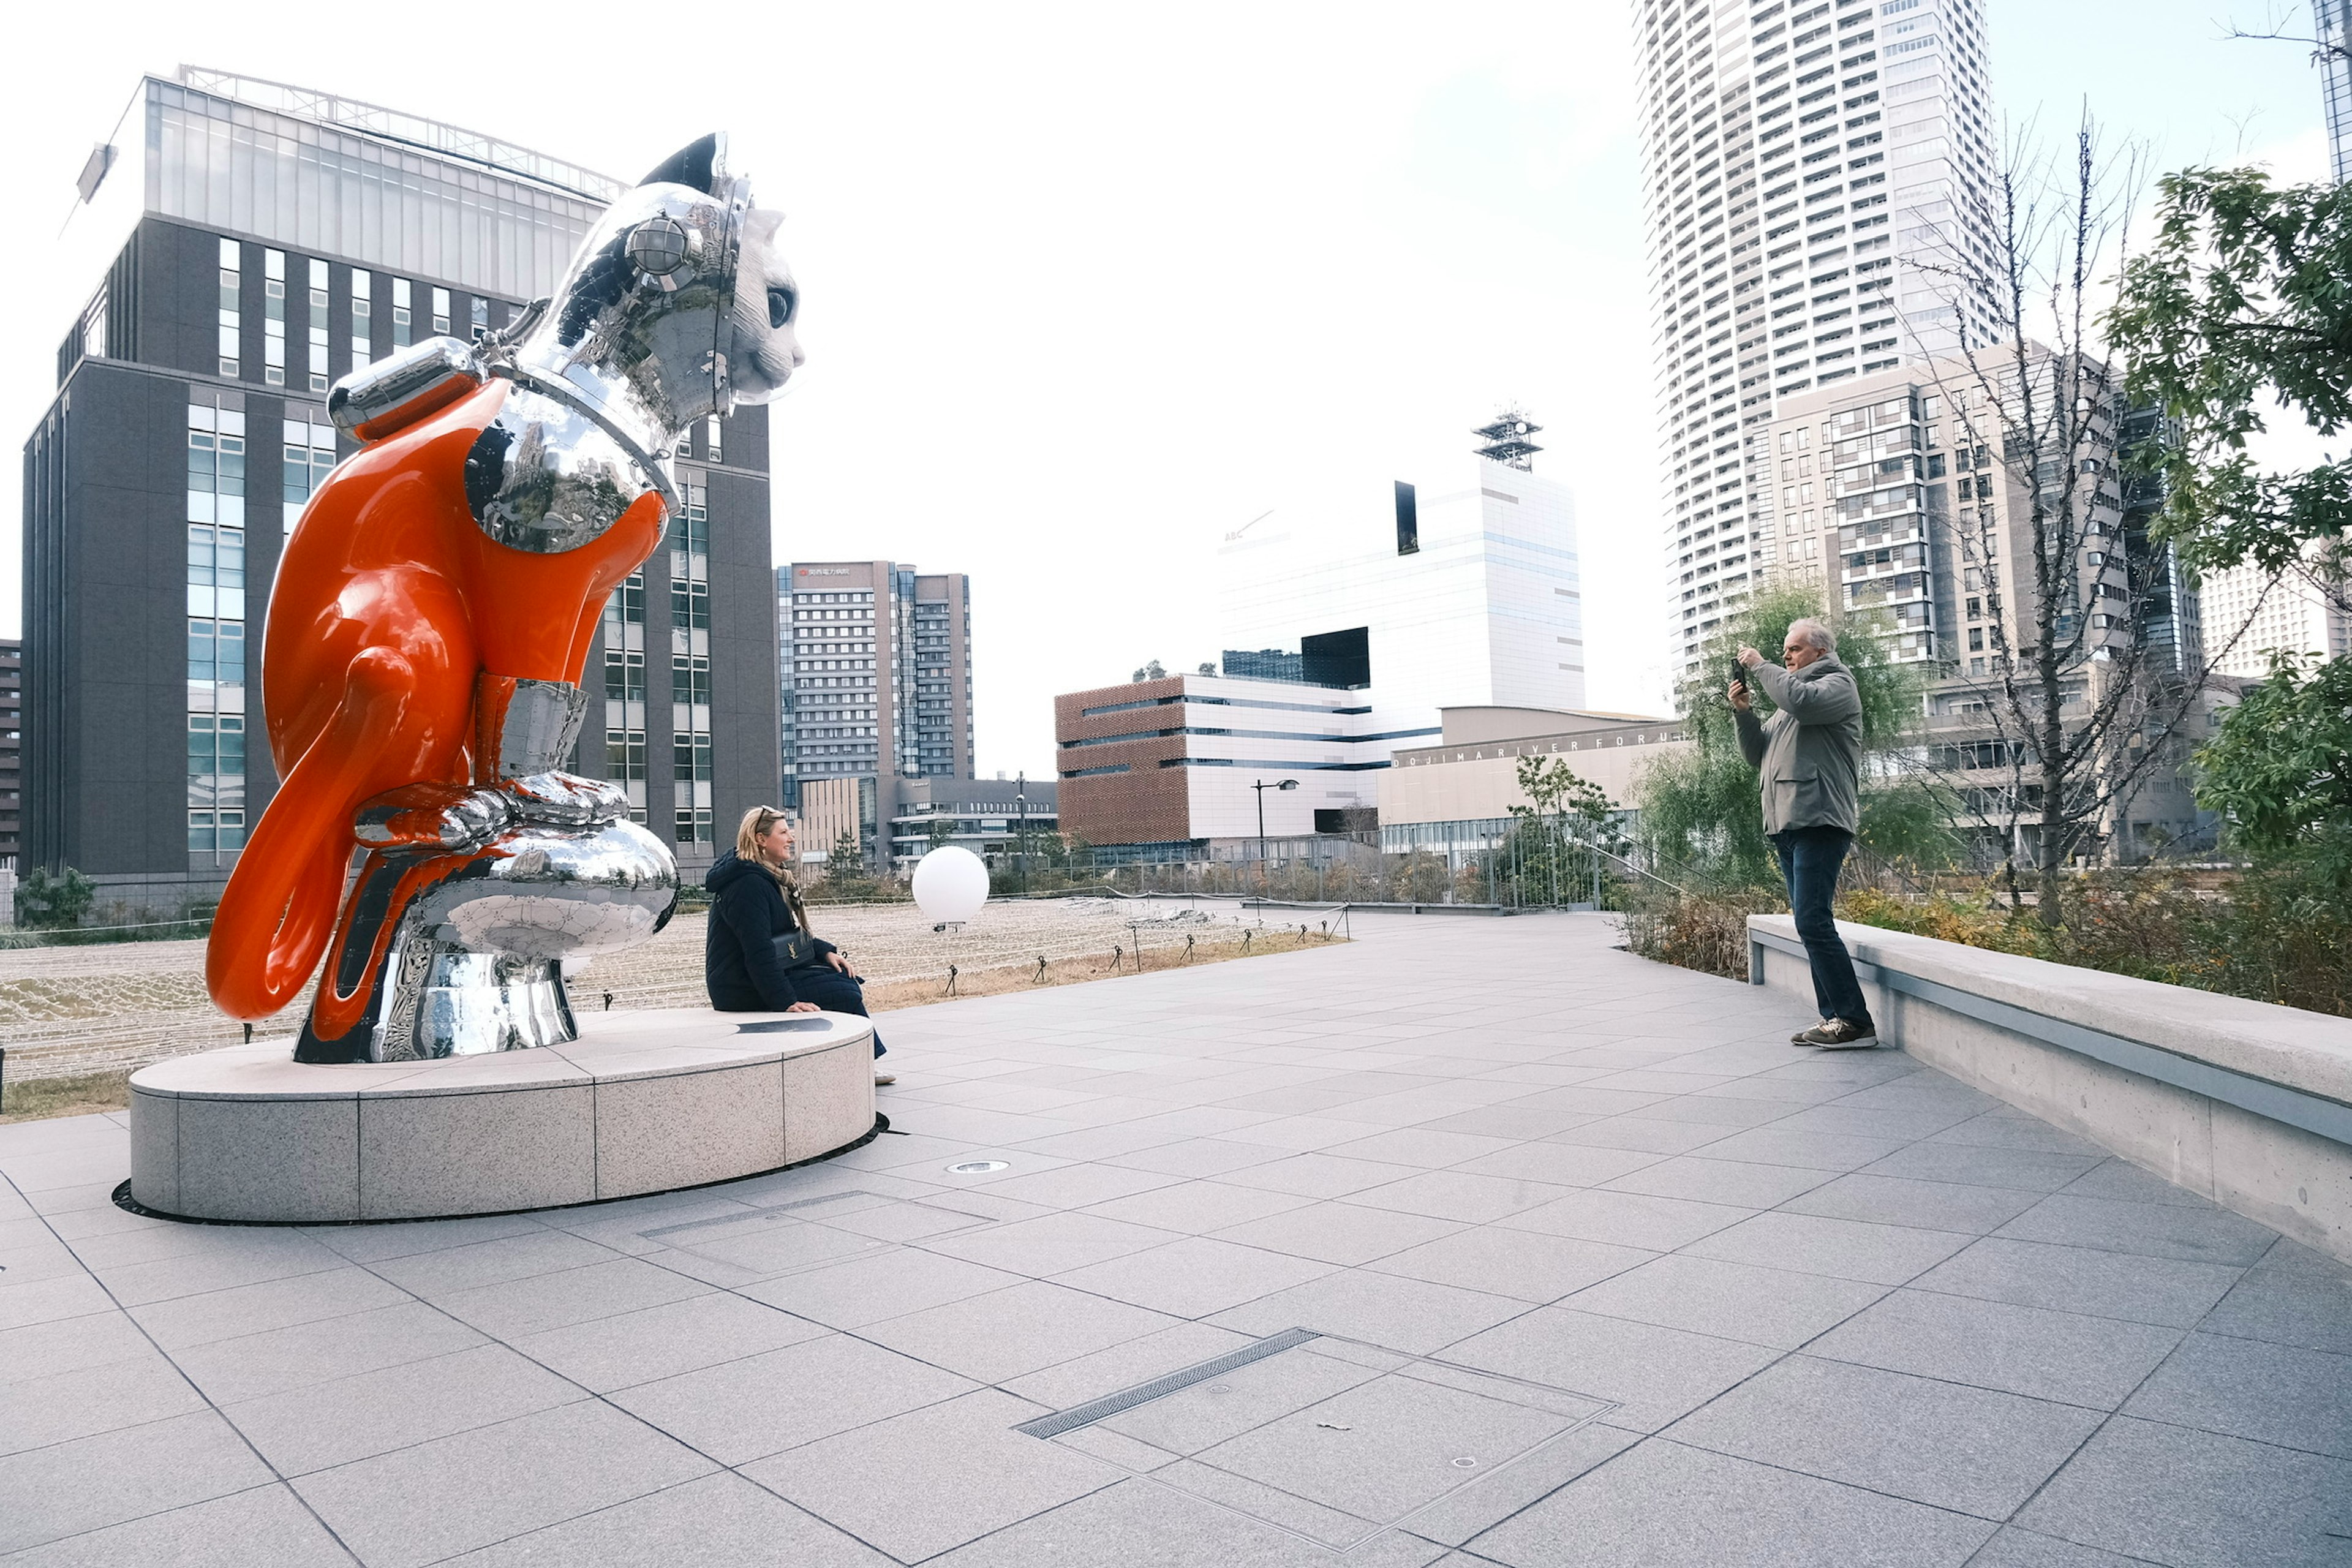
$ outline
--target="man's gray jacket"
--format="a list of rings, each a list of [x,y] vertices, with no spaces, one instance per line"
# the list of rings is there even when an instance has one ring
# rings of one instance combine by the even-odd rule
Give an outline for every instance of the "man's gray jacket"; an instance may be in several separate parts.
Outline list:
[[[1771,700],[1776,710],[1760,721],[1754,712],[1734,710],[1743,754],[1760,772],[1763,825],[1767,834],[1815,826],[1831,826],[1853,833],[1858,830],[1858,774],[1862,745],[1862,706],[1853,675],[1832,655],[1825,655],[1794,673],[1768,662],[1748,670],[1745,678]]]

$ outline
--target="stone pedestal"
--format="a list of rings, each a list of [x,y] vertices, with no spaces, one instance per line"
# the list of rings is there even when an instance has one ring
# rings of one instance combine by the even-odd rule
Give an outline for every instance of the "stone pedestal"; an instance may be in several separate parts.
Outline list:
[[[493,1055],[384,1064],[308,1065],[289,1061],[283,1041],[236,1047],[158,1062],[131,1077],[132,1197],[144,1207],[193,1219],[322,1222],[441,1217],[556,1206],[640,1194],[746,1176],[821,1155],[863,1139],[875,1123],[871,1026],[848,1015],[720,1014],[695,1008],[583,1015],[577,1041]]]

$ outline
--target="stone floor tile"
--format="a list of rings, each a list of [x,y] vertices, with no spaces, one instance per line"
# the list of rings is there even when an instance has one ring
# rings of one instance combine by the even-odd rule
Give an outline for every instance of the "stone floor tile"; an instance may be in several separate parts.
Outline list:
[[[1530,1180],[1450,1169],[1425,1172],[1349,1195],[1351,1204],[1471,1223],[1482,1223],[1541,1205],[1575,1189]]]
[[[2124,1406],[2124,1414],[2352,1460],[2352,1357],[2200,1332],[2190,1334]]]
[[[1673,1254],[1654,1259],[1576,1293],[1561,1303],[1570,1309],[1686,1330],[1788,1350],[1797,1348],[1880,1299],[1885,1287],[1821,1275]]]
[[[345,1270],[349,1266],[340,1255],[305,1237],[290,1236],[289,1245],[262,1248],[238,1247],[216,1251],[198,1251],[141,1263],[91,1268],[121,1306],[131,1308],[247,1286]]]
[[[1615,1402],[1620,1407],[1602,1417],[1609,1425],[1653,1432],[1775,1362],[1780,1352],[1753,1344],[1553,1306],[1539,1309],[1445,1350],[1445,1360]]]
[[[1983,1147],[2036,1151],[2080,1155],[2095,1161],[2108,1157],[2105,1148],[2012,1108],[2000,1107],[1933,1134],[1928,1141]]]
[[[168,1352],[216,1340],[240,1337],[269,1329],[341,1317],[414,1300],[407,1292],[362,1268],[343,1267],[319,1273],[241,1286],[134,1307],[130,1315]]]
[[[1359,1266],[1463,1229],[1456,1222],[1386,1209],[1361,1207],[1350,1202],[1329,1202],[1291,1210],[1215,1232],[1218,1239],[1344,1266]]]
[[[1667,1429],[1674,1440],[1994,1521],[2007,1520],[2092,1435],[2103,1418],[2096,1411],[1798,1355],[1780,1362]]]
[[[2244,1266],[2256,1262],[2276,1239],[2276,1234],[2251,1220],[2226,1211],[2123,1202],[2061,1194],[2045,1198],[1996,1232],[2005,1238],[2056,1242],[2141,1256]]]
[[[1470,1228],[1366,1264],[1371,1271],[1400,1275],[1537,1303],[1548,1303],[1644,1262],[1658,1255],[1648,1250],[1490,1226]]]
[[[38,1448],[188,1414],[205,1407],[205,1398],[161,1355],[152,1351],[76,1370],[13,1378],[0,1384],[0,1456]],[[12,1372],[32,1372],[33,1367],[16,1367]]]
[[[867,1423],[958,1396],[973,1385],[965,1378],[846,1335],[830,1334],[773,1351],[616,1391],[608,1396],[613,1404],[730,1467]]]
[[[1171,1184],[1178,1179],[1160,1173],[1139,1171],[1101,1163],[1072,1163],[1034,1173],[1023,1173],[1017,1161],[1014,1175],[988,1182],[986,1188],[990,1193],[1043,1205],[1051,1209],[1078,1209],[1129,1194]]]
[[[1169,1327],[1181,1320],[1043,1281],[1029,1281],[1000,1290],[870,1324],[861,1331],[865,1338],[982,1383],[997,1383]]]
[[[1685,1155],[1653,1163],[1598,1184],[1604,1190],[1633,1192],[1752,1208],[1772,1207],[1831,1180],[1825,1173],[1791,1167],[1720,1160],[1703,1155]]]
[[[1899,1106],[1879,1103],[1864,1103],[1851,1096],[1835,1102],[1813,1106],[1791,1113],[1774,1125],[1790,1131],[1825,1132],[1887,1139],[1906,1143],[1928,1136],[1969,1119],[1976,1110],[1942,1109],[1928,1105]],[[1885,1093],[1884,1089],[1864,1093]]]
[[[222,1413],[280,1474],[289,1479],[588,1398],[586,1392],[502,1345],[488,1344],[426,1361],[415,1362],[224,1406]]]
[[[1523,1301],[1412,1279],[1352,1269],[1339,1271],[1219,1314],[1213,1321],[1258,1337],[1301,1327],[1413,1354],[1429,1354],[1529,1310]]]
[[[172,1568],[349,1568],[353,1559],[291,1490],[282,1484],[268,1484],[61,1539],[6,1558],[11,1568],[134,1568],[167,1564]]]
[[[1912,1281],[1917,1289],[2184,1330],[2198,1323],[2243,1274],[2237,1266],[2147,1257],[2050,1243],[1995,1237],[1977,1238],[1948,1259]]]
[[[1019,1275],[928,1251],[907,1247],[891,1247],[859,1256],[847,1261],[740,1287],[741,1295],[833,1328],[845,1330],[974,1297],[1020,1283]]]
[[[1182,1234],[1202,1234],[1304,1206],[1316,1200],[1308,1196],[1249,1187],[1223,1181],[1193,1181],[1114,1199],[1081,1212]]]
[[[266,1466],[217,1414],[205,1410],[0,1458],[0,1553],[25,1548],[246,1490],[274,1479]]]
[[[735,1474],[723,1473],[697,1479],[524,1534],[446,1561],[448,1568],[894,1568],[895,1561]]]
[[[1342,1157],[1318,1152],[1311,1152],[1229,1173],[1223,1180],[1240,1186],[1318,1199],[1336,1198],[1415,1174],[1415,1166]]]
[[[2180,1340],[2177,1330],[1916,1289],[1901,1289],[1806,1347],[1813,1355],[2038,1398],[2113,1411],[2172,1351]]]
[[[1538,1140],[1452,1168],[1464,1173],[1517,1178],[1559,1186],[1583,1187],[1601,1184],[1631,1173],[1659,1163],[1671,1156],[1644,1150],[1589,1146]]]
[[[1686,1254],[1885,1285],[1903,1284],[1969,1244],[1971,1237],[1964,1235],[1769,1210],[1699,1239],[1682,1248]]]
[[[2062,1190],[2073,1196],[2214,1210],[2220,1207],[2210,1200],[2121,1158],[2112,1158],[2098,1163]]]
[[[415,1253],[371,1264],[373,1272],[399,1288],[427,1300],[446,1298],[468,1289],[611,1261],[618,1255],[611,1249],[566,1232],[538,1226],[531,1229],[455,1247]]]
[[[1770,1125],[1737,1131],[1705,1145],[1710,1158],[1782,1165],[1833,1173],[1850,1172],[1884,1158],[1910,1141],[1837,1132],[1804,1132]]]
[[[1193,1237],[1055,1275],[1055,1283],[1181,1318],[1202,1318],[1331,1272],[1336,1265],[1208,1237]]]
[[[604,1393],[751,1356],[824,1334],[824,1326],[772,1307],[727,1291],[710,1293],[542,1331],[510,1341],[513,1348],[562,1376],[594,1392]]]
[[[2281,1240],[2235,1282],[2202,1326],[2210,1331],[2352,1355],[2352,1267],[2290,1241]]]
[[[1474,1483],[1407,1516],[1397,1528],[1421,1538],[1459,1546],[1644,1439],[1638,1433],[1590,1422],[1548,1443]]]
[[[131,1320],[116,1310],[34,1324],[0,1332],[0,1379],[10,1382],[70,1373],[152,1354],[152,1343]]]
[[[1223,1135],[1233,1140],[1264,1144],[1297,1153],[1310,1152],[1364,1139],[1368,1134],[1367,1124],[1330,1117],[1288,1116],[1234,1129]]]
[[[1992,1231],[2041,1201],[2038,1194],[1992,1187],[1856,1173],[1841,1176],[1780,1205],[1788,1212],[1927,1229],[1982,1235]]]
[[[407,1302],[186,1347],[173,1352],[173,1362],[216,1405],[226,1405],[447,1354],[488,1342],[482,1334],[425,1302]]]
[[[1958,1568],[1993,1531],[1986,1521],[1776,1468],[1653,1438],[1470,1542],[1475,1557],[1518,1568]]]
[[[1433,1119],[1419,1124],[1428,1131],[1517,1140],[1545,1138],[1599,1119],[1597,1115],[1549,1106],[1501,1103],[1475,1107]]]
[[[705,1293],[709,1287],[699,1280],[634,1258],[608,1257],[606,1260],[579,1268],[479,1286],[435,1298],[435,1304],[450,1315],[498,1339],[510,1339]]]
[[[1754,1212],[1748,1208],[1601,1189],[1585,1189],[1499,1221],[1503,1226],[1661,1251],[1675,1249],[1739,1222]]]
[[[809,1444],[745,1468],[746,1476],[796,1505],[905,1562],[919,1562],[1121,1480],[1119,1470],[1066,1447],[1011,1430],[1015,1424],[1042,1413],[1038,1407],[994,1390],[984,1390]],[[918,1485],[877,1484],[877,1478],[920,1478]]]
[[[2111,1419],[2018,1515],[2014,1523],[2051,1536],[2179,1568],[2330,1568],[2344,1562],[2346,1539],[2352,1538],[2352,1466],[2337,1459],[2222,1436],[2118,1416]]]
[[[0,1285],[0,1333],[18,1328],[116,1310],[113,1300],[95,1279],[82,1272],[73,1275],[26,1283]]]
[[[302,1232],[354,1262],[364,1264],[381,1262],[510,1237],[528,1235],[552,1228],[548,1221],[559,1216],[551,1214],[544,1218],[530,1215],[507,1215],[362,1225],[309,1226]],[[593,1210],[558,1212],[567,1217],[581,1214],[606,1212],[603,1205]]]
[[[1388,1532],[1339,1557],[1321,1547],[1267,1524],[1148,1480],[1127,1479],[988,1535],[933,1560],[925,1568],[1427,1568],[1452,1556],[1444,1546],[1396,1531]]]
[[[1727,1131],[1720,1126],[1696,1122],[1665,1121],[1635,1115],[1613,1116],[1592,1121],[1548,1136],[1542,1141],[1585,1147],[1645,1152],[1663,1156],[1684,1153],[1721,1142]]]
[[[1258,1337],[1202,1322],[1189,1321],[1004,1382],[1005,1391],[1055,1411],[1069,1409],[1243,1349]]]
[[[586,1400],[296,1479],[294,1488],[369,1568],[415,1568],[677,1484],[715,1468],[710,1461],[600,1401]]]
[[[2012,1526],[2005,1526],[1969,1562],[1969,1568],[2144,1568],[2146,1559],[2128,1558]]]
[[[2046,1194],[2064,1188],[2100,1163],[2095,1157],[2037,1150],[2022,1150],[1921,1141],[1862,1169],[1861,1174],[1896,1177],[1929,1182],[1979,1185]]]
[[[943,1236],[924,1243],[925,1249],[1030,1278],[1044,1278],[1164,1245],[1176,1238],[1174,1233],[1087,1213],[1063,1213]]]
[[[1263,1145],[1210,1138],[1196,1138],[1160,1143],[1129,1152],[1101,1157],[1104,1163],[1145,1171],[1196,1179],[1213,1176],[1252,1165],[1264,1164],[1283,1157],[1280,1152]]]
[[[1404,1127],[1328,1147],[1324,1152],[1340,1157],[1412,1166],[1423,1169],[1441,1169],[1514,1146],[1515,1139]]]

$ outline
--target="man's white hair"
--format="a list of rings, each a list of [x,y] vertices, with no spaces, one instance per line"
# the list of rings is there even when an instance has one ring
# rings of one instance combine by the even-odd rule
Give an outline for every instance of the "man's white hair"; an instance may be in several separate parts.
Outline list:
[[[1791,623],[1788,630],[1788,637],[1800,639],[1806,645],[1832,656],[1836,654],[1836,644],[1834,637],[1828,626],[1819,619],[1808,617],[1799,619]]]

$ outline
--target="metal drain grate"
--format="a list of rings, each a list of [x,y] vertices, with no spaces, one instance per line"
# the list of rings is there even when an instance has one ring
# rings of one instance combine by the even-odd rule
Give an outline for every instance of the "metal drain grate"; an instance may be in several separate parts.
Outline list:
[[[1314,1331],[1296,1327],[1232,1352],[1087,1404],[1017,1426],[1014,1430],[1037,1438],[1051,1438],[1167,1395],[1320,1337]]]

